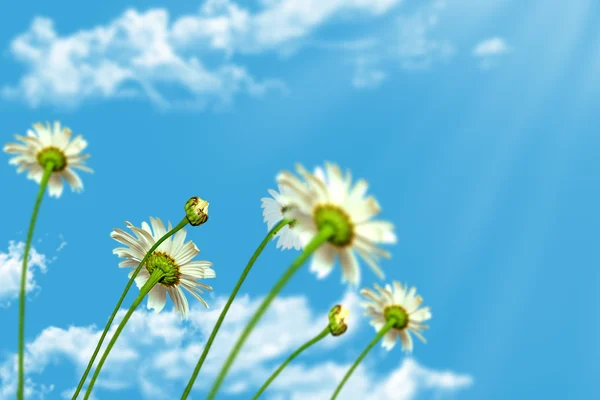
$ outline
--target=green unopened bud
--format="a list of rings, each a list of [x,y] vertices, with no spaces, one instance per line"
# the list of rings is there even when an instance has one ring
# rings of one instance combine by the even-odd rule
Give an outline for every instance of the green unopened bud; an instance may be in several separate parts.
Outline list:
[[[208,209],[209,203],[206,201],[198,197],[191,197],[186,203],[184,208],[186,213],[186,216],[189,222],[192,226],[196,226],[200,225],[204,223],[208,220]]]
[[[343,334],[347,329],[346,318],[348,317],[349,313],[348,309],[341,305],[335,305],[330,311],[328,316],[329,318],[329,326],[332,336],[339,336]]]

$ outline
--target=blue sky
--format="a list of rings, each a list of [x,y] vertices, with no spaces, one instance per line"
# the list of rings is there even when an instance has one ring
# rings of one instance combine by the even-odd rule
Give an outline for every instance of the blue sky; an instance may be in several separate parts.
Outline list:
[[[194,1],[18,2],[0,16],[0,112],[2,116],[2,143],[13,142],[12,133],[24,134],[33,122],[58,120],[86,138],[94,174],[83,174],[85,192],[44,199],[36,229],[26,328],[30,398],[68,398],[128,277],[111,250],[118,246],[108,234],[128,221],[138,225],[150,216],[179,222],[186,199],[198,195],[210,201],[210,222],[187,232],[217,273],[208,311],[194,303],[191,320],[181,324],[170,303],[160,315],[140,307],[104,368],[95,392],[97,399],[178,398],[220,309],[252,252],[267,232],[259,205],[278,172],[300,162],[310,168],[332,160],[368,181],[383,210],[381,217],[394,223],[399,243],[390,247],[392,259],[383,263],[387,281],[398,280],[417,286],[433,314],[425,345],[416,342],[414,355],[407,359],[398,347],[389,353],[377,346],[349,382],[345,398],[434,399],[586,399],[600,397],[596,383],[600,327],[594,312],[600,302],[598,237],[600,193],[598,176],[600,72],[600,4],[591,0],[533,2],[445,0],[267,0],[250,2]],[[340,377],[374,334],[357,305],[357,294],[340,283],[340,270],[320,281],[305,268],[295,276],[247,345],[219,399],[248,399],[286,355],[323,328],[329,308],[342,300],[354,313],[348,335],[328,340],[293,363],[264,396],[273,399],[328,399]],[[6,163],[0,169],[3,217],[0,238],[0,399],[14,398],[14,355],[17,348],[16,275],[37,186]],[[271,243],[246,281],[192,395],[202,399],[239,329],[296,253],[279,251]],[[365,267],[361,288],[379,280]],[[138,290],[132,290],[125,304],[130,304]]]

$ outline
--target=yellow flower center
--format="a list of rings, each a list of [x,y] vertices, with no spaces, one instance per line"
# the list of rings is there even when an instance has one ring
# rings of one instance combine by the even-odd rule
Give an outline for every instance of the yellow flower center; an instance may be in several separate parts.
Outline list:
[[[324,226],[328,225],[332,227],[334,231],[334,235],[327,241],[336,247],[345,247],[351,244],[354,237],[354,227],[349,217],[344,210],[335,205],[329,204],[319,205],[314,209],[313,217],[318,229],[321,230]]]
[[[37,153],[36,158],[39,164],[40,165],[45,168],[48,163],[51,162],[53,163],[53,172],[59,172],[63,170],[67,167],[67,159],[65,155],[62,150],[53,146],[48,147],[44,148]]]
[[[166,286],[175,286],[179,284],[181,275],[179,268],[174,259],[166,253],[159,251],[154,251],[148,258],[146,262],[146,268],[151,275],[156,269],[160,270],[166,275],[158,282]]]
[[[384,316],[387,322],[393,318],[396,322],[392,327],[399,330],[405,329],[408,325],[409,321],[409,315],[403,307],[399,305],[393,305],[384,307]]]

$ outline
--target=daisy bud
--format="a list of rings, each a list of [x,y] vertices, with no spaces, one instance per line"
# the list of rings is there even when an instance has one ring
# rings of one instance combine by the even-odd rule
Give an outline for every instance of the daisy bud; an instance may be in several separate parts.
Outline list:
[[[198,197],[191,197],[186,203],[184,208],[186,213],[187,218],[189,222],[192,226],[196,226],[200,225],[204,223],[208,220],[208,209],[209,203],[206,201]]]
[[[330,310],[329,315],[329,325],[332,336],[339,336],[343,334],[347,329],[347,325],[345,321],[349,314],[348,309],[341,305],[336,305]]]

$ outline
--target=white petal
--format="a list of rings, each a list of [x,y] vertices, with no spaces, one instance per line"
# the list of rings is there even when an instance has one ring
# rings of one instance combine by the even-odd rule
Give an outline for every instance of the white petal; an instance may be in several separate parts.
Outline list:
[[[87,147],[87,143],[83,138],[81,135],[79,135],[73,139],[64,150],[65,153],[68,157],[77,155]]]
[[[166,288],[161,284],[156,284],[150,291],[148,295],[148,300],[147,309],[154,309],[154,312],[158,313],[163,309],[166,303]]]
[[[366,240],[377,243],[381,243],[392,244],[396,243],[397,239],[393,231],[394,229],[394,225],[388,222],[384,221],[368,221],[363,223],[356,225],[356,234],[359,235]]]
[[[407,330],[401,330],[399,333],[402,344],[403,350],[408,353],[411,353],[413,349],[413,344],[412,339],[410,335]]]
[[[389,351],[390,350],[395,346],[397,339],[397,332],[392,329],[386,333],[383,338],[382,343],[382,347]]]
[[[143,286],[148,280],[150,276],[145,266],[143,267],[142,267],[135,279],[136,286],[137,286],[140,290]],[[128,278],[131,278],[133,274],[136,271],[132,271],[128,274]]]
[[[312,258],[311,266],[309,271],[316,272],[318,279],[323,278],[328,275],[331,271],[334,265],[335,259],[335,251],[332,246],[326,243],[317,249]]]
[[[169,288],[168,291],[177,311],[180,315],[181,319],[184,320],[188,318],[189,310],[189,306],[186,298],[179,287],[175,287],[173,288]]]
[[[44,173],[44,169],[43,169],[36,162],[36,164],[32,166],[28,173],[27,178],[33,180],[37,183],[40,184]]]
[[[425,307],[415,311],[410,314],[410,319],[418,322],[422,322],[431,319],[431,314],[430,309],[429,307]]]
[[[338,253],[340,257],[340,264],[342,269],[343,277],[343,282],[347,282],[353,285],[358,285],[360,281],[360,268],[357,260],[352,249],[350,248],[346,248],[339,251]]]
[[[66,168],[63,172],[62,170],[62,175],[65,179],[70,185],[72,190],[78,192],[80,192],[83,188],[83,184],[80,178],[77,173],[76,173],[70,168]]]
[[[51,137],[49,122],[45,127],[43,124],[39,123],[34,123],[33,127],[37,134],[43,147],[47,147],[52,146],[52,135]]]
[[[57,198],[61,196],[63,189],[63,183],[58,174],[54,173],[52,173],[48,182],[48,188],[49,194],[51,197],[55,197]]]

